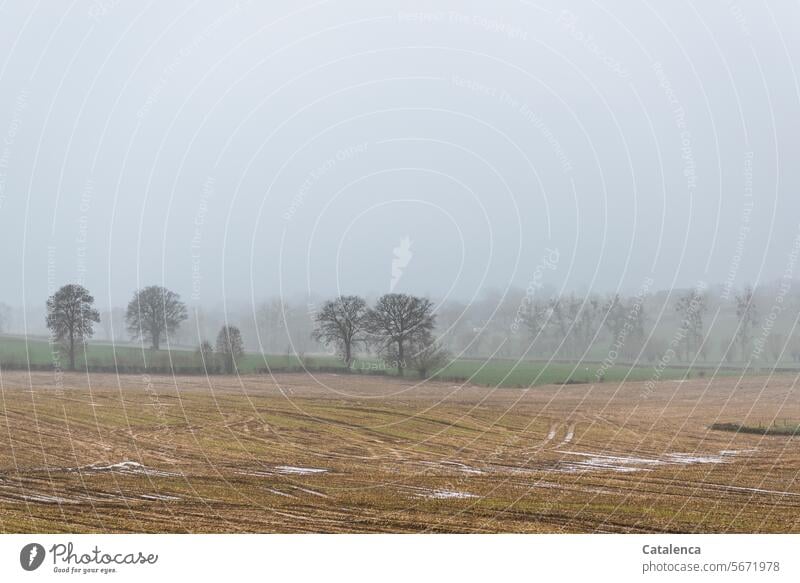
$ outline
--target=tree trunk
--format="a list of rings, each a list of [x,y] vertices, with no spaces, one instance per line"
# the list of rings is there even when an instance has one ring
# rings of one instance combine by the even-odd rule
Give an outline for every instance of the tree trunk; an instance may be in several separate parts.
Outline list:
[[[74,336],[70,333],[69,350],[70,370],[75,371],[75,366],[74,343]]]
[[[152,348],[155,350],[159,350],[160,342],[160,335],[157,331],[152,334]]]
[[[398,371],[398,376],[404,376],[404,348],[402,340],[398,340],[398,361],[397,365]]]
[[[345,342],[345,361],[346,367],[348,370],[351,368],[352,362],[351,350],[351,346],[350,342]]]

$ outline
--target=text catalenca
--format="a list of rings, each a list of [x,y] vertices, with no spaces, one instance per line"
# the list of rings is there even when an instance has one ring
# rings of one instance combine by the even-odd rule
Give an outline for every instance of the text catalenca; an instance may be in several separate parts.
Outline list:
[[[676,546],[671,544],[667,545],[651,545],[645,544],[642,548],[642,552],[645,554],[701,554],[701,549],[697,546]]]

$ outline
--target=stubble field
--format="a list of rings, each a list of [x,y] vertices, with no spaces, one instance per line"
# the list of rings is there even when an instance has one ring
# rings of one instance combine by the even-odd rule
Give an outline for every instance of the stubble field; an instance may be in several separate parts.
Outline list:
[[[549,386],[521,389],[500,389],[367,376],[290,374],[279,376],[160,377],[10,372],[0,373],[0,532],[800,532],[800,437],[742,434],[708,429],[714,422],[755,424],[800,419],[800,400],[794,377],[702,379],[660,382],[650,394],[643,383]]]

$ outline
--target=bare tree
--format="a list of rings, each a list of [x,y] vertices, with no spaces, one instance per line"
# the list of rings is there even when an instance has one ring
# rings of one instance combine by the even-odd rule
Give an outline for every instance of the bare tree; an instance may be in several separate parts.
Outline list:
[[[429,337],[435,325],[435,317],[433,313],[433,305],[428,299],[406,294],[392,293],[383,296],[377,301],[375,307],[368,311],[367,322],[367,328],[371,335],[370,339],[378,348],[381,352],[390,354],[395,359],[399,375],[403,376],[403,369],[406,365],[406,349],[416,341]]]
[[[367,316],[368,312],[365,300],[360,297],[351,295],[352,296],[340,296],[333,300],[326,301],[315,317],[315,329],[312,334],[314,339],[327,345],[333,345],[341,356],[347,368],[350,369],[353,359],[353,352],[357,345],[366,341]]]
[[[553,322],[555,330],[558,335],[556,346],[559,347],[562,353],[568,355],[571,353],[568,337],[570,333],[572,322],[570,315],[570,302],[562,297],[552,298],[549,302],[549,320]]]
[[[410,347],[411,356],[409,357],[410,365],[417,371],[421,378],[427,379],[430,375],[445,366],[450,358],[449,353],[437,342],[430,337],[416,342]]]
[[[627,317],[626,309],[622,299],[619,294],[613,294],[604,304],[602,309],[605,314],[604,324],[610,333],[612,344],[620,337],[623,332]]]
[[[627,333],[625,337],[625,343],[622,349],[623,354],[626,358],[638,360],[643,346],[647,337],[646,331],[647,315],[644,304],[644,300],[640,297],[636,297],[627,308],[626,325]]]
[[[684,347],[687,359],[693,355],[704,354],[704,322],[703,317],[707,309],[707,299],[705,294],[698,289],[693,289],[680,296],[676,304],[675,308],[682,320],[680,329],[683,334],[682,346]]]
[[[203,340],[200,344],[197,350],[197,353],[200,358],[206,372],[215,372],[217,369],[214,359],[215,355],[213,345],[207,340]]]
[[[232,374],[236,371],[236,366],[238,361],[244,353],[244,347],[240,330],[234,326],[223,326],[219,332],[216,341],[216,350],[222,360],[225,372]]]
[[[753,335],[753,331],[757,325],[758,316],[752,287],[747,286],[742,293],[735,296],[736,309],[736,313],[738,320],[738,326],[736,335],[740,348],[742,361],[746,361]]]
[[[602,316],[602,308],[600,300],[595,296],[587,296],[583,302],[577,299],[578,311],[574,324],[576,336],[579,343],[578,349],[582,352],[587,351],[598,333],[598,323]]]
[[[76,284],[69,284],[62,287],[52,296],[47,301],[47,315],[46,322],[54,340],[60,342],[68,354],[70,370],[75,370],[75,352],[76,344],[81,343],[93,335],[93,324],[100,321],[99,312],[93,308],[94,299],[84,287]]]
[[[126,318],[128,329],[133,338],[140,338],[149,340],[154,350],[159,350],[161,339],[176,331],[180,324],[187,319],[187,310],[179,295],[161,286],[148,286],[136,292],[127,307]]]
[[[605,325],[611,336],[611,345],[622,354],[625,358],[636,359],[643,353],[646,358],[650,358],[642,350],[645,346],[646,339],[645,326],[647,318],[644,309],[644,297],[633,298],[626,303],[617,293],[606,301],[602,308],[605,313]]]
[[[527,308],[522,314],[522,318],[527,326],[532,337],[532,341],[540,350],[545,341],[545,338],[550,321],[550,315],[551,313],[547,304],[537,301],[531,301]]]

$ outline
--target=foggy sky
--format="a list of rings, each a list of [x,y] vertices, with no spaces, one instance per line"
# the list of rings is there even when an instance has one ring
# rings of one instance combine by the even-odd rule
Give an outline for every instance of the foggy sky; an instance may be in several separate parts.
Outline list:
[[[16,306],[41,304],[60,284],[80,281],[94,293],[99,306],[125,305],[136,287],[157,283],[173,289],[190,302],[257,301],[266,296],[303,297],[310,294],[409,292],[468,301],[490,288],[527,287],[537,281],[563,290],[632,291],[652,277],[654,289],[691,286],[700,281],[739,285],[776,279],[792,268],[791,251],[800,223],[800,93],[797,80],[799,7],[796,2],[612,3],[572,2],[269,2],[267,6],[246,2],[10,2],[0,4],[0,230],[3,250],[0,301]]]

